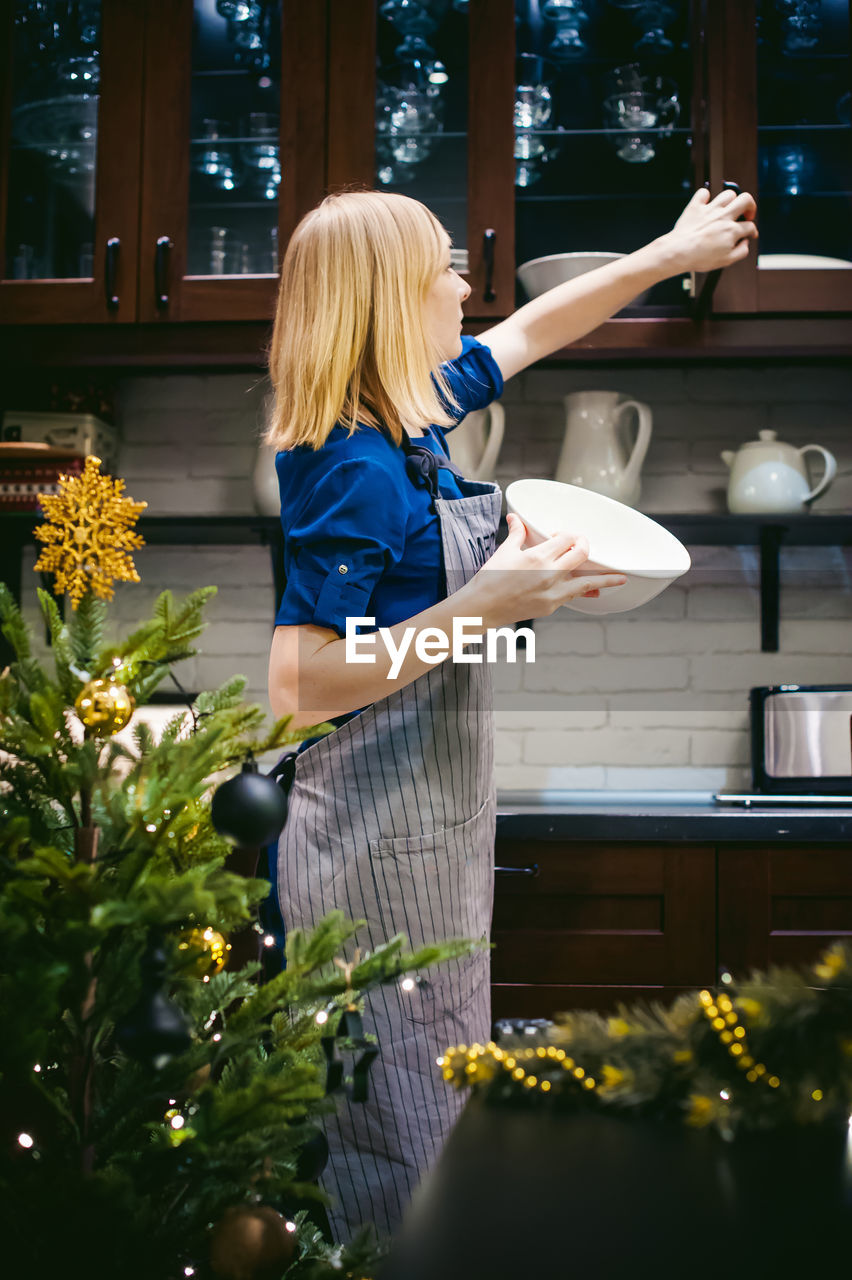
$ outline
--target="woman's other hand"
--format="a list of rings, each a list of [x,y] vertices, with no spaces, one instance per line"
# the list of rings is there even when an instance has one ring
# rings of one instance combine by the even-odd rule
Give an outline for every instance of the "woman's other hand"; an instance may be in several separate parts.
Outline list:
[[[589,557],[589,543],[582,535],[564,532],[556,532],[540,544],[526,548],[522,547],[527,535],[526,526],[516,514],[510,513],[507,518],[509,535],[465,588],[483,601],[481,608],[484,626],[509,625],[522,620],[550,615],[559,607],[578,597],[599,596],[601,590],[624,584],[624,574],[612,573],[575,574]]]
[[[706,188],[700,188],[694,194],[670,232],[661,237],[655,243],[665,254],[672,275],[690,271],[704,272],[724,268],[744,259],[749,253],[749,241],[757,239],[758,232],[753,220],[757,211],[755,199],[747,192],[738,194],[726,188],[712,200]]]

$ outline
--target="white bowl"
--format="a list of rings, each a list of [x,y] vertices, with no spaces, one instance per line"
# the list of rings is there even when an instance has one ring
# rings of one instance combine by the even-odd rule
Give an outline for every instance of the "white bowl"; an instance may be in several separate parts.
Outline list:
[[[567,281],[626,256],[622,253],[596,252],[576,252],[550,255],[530,260],[518,266],[516,274],[529,298],[534,298]],[[629,305],[642,305],[648,298],[650,290],[645,290],[638,294]]]
[[[521,518],[529,532],[524,546],[537,545],[555,532],[563,531],[581,534],[588,540],[591,555],[571,576],[618,572],[626,575],[627,581],[619,586],[602,588],[599,598],[578,598],[565,606],[587,614],[606,614],[628,611],[650,601],[690,568],[691,560],[686,548],[667,530],[647,516],[620,502],[582,487],[542,479],[523,479],[511,483],[506,490],[507,508]]]
[[[852,268],[852,262],[843,259],[814,255],[782,254],[760,254],[757,260],[758,268],[780,270],[839,269],[847,269]]]

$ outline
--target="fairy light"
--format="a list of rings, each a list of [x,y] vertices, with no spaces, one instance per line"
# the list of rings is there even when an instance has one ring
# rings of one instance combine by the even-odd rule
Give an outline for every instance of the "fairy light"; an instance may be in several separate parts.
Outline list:
[[[31,1149],[34,1145],[34,1139],[30,1134],[23,1132],[18,1135],[18,1144],[25,1149]]]
[[[297,1229],[295,1222],[287,1220],[289,1221],[285,1221],[285,1229],[291,1233],[295,1233]]]
[[[194,1276],[196,1273],[195,1268],[191,1266],[186,1266],[183,1270],[184,1276],[189,1277]]]
[[[181,1115],[176,1115],[171,1118],[170,1123],[172,1129],[177,1130],[183,1128],[186,1122],[184,1117]]]
[[[725,993],[719,993],[714,1004],[714,998],[708,990],[702,990],[698,997],[703,1009],[704,1014],[714,1029],[719,1032],[719,1039],[727,1048],[728,1052],[735,1061],[738,1068],[746,1073],[746,1080],[752,1084],[765,1077],[768,1085],[773,1088],[780,1087],[780,1079],[776,1076],[767,1076],[767,1069],[765,1065],[756,1061],[749,1053],[745,1028],[740,1024],[738,1015],[729,996]]]
[[[414,990],[416,984],[414,979],[410,977],[405,977],[400,984],[403,991],[408,992]]]
[[[317,1024],[322,1025],[327,1022],[329,1017],[328,1012],[324,1010],[320,1010],[316,1015],[315,1020]]]
[[[275,939],[271,934],[266,934],[263,939],[263,945],[268,948],[275,946]]]
[[[222,1037],[221,1033],[217,1032],[211,1038],[213,1042],[217,1042],[221,1041]]]

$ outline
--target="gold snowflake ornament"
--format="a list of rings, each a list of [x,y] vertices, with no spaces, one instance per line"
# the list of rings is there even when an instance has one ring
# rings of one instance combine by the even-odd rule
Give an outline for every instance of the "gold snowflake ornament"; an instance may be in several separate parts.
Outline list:
[[[54,574],[56,593],[67,593],[75,610],[88,590],[104,601],[113,599],[115,581],[140,582],[130,551],[143,547],[144,539],[132,529],[147,503],[123,498],[124,481],[100,474],[101,459],[89,455],[80,477],[60,476],[58,494],[40,496],[46,522],[35,530],[35,537],[45,544],[34,570]]]

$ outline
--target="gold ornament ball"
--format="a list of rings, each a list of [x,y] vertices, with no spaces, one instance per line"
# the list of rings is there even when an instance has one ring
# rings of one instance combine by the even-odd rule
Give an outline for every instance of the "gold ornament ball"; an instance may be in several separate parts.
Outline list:
[[[241,1205],[228,1208],[211,1233],[209,1257],[212,1271],[221,1280],[279,1280],[283,1270],[292,1260],[296,1251],[296,1234],[287,1228],[286,1221],[280,1213],[268,1206]]]
[[[111,736],[129,723],[135,708],[135,701],[126,688],[114,680],[100,678],[89,681],[83,688],[75,701],[75,709],[81,721],[96,737]]]
[[[198,953],[191,970],[199,977],[212,976],[219,973],[225,967],[231,945],[221,933],[211,927],[200,928],[196,927],[182,932],[178,937],[178,951],[183,952],[192,950]]]

